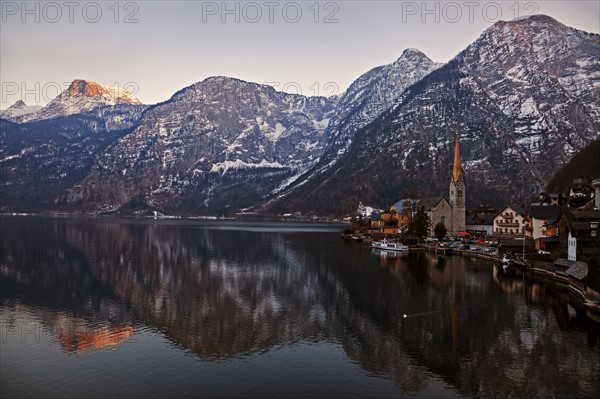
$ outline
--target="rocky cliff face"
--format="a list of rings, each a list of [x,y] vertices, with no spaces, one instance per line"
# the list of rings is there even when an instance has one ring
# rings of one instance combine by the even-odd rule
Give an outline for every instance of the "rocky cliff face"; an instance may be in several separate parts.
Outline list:
[[[156,210],[162,212],[205,213],[215,212],[228,213],[254,204],[295,174],[314,163],[320,155],[328,139],[323,133],[335,108],[335,103],[323,97],[310,98],[278,92],[271,87],[223,77],[215,77],[188,87],[175,94],[171,99],[148,110],[132,132],[118,140],[99,156],[83,182],[72,189],[69,198],[71,206],[84,207],[98,211],[115,211],[122,208],[132,211]]]
[[[365,73],[352,83],[346,92],[341,96],[336,112],[327,129],[327,135],[332,137],[327,149],[315,167],[306,174],[306,178],[329,169],[342,157],[354,141],[356,132],[372,122],[385,111],[391,107],[394,102],[405,89],[421,79],[442,65],[432,61],[424,54],[416,49],[407,49],[396,61],[390,64],[377,67]]]

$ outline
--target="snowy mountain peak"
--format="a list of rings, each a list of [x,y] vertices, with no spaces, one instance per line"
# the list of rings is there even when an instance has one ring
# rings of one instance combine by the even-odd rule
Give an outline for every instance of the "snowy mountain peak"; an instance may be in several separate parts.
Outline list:
[[[136,105],[142,104],[141,101],[126,90],[118,87],[106,87],[91,81],[76,79],[70,85],[60,96],[77,97],[88,97],[101,99],[101,101],[107,104],[123,104],[121,103]]]
[[[415,48],[408,48],[403,51],[403,52],[399,60],[403,58],[411,58],[415,57],[429,59],[424,53],[419,50]]]
[[[512,25],[527,24],[532,25],[536,24],[549,25],[553,25],[567,27],[555,19],[547,15],[541,14],[535,14],[517,18],[510,21],[501,20],[494,24],[493,26],[499,27],[507,24]]]
[[[411,190],[418,190],[422,196],[444,194],[452,171],[453,137],[456,132],[460,133],[463,168],[469,182],[469,203],[499,206],[541,191],[557,166],[565,163],[577,151],[600,135],[600,36],[568,27],[546,16],[534,16],[508,22],[498,22],[488,29],[473,43],[452,60],[432,73],[423,75],[417,84],[400,93],[397,78],[406,79],[409,70],[422,71],[422,67],[402,57],[395,63],[372,70],[353,83],[340,103],[344,108],[353,95],[359,107],[343,115],[341,122],[334,118],[329,126],[338,128],[340,139],[331,146],[335,153],[330,150],[321,157],[319,168],[304,181],[299,181],[283,199],[268,205],[280,212],[312,210],[319,214],[339,212],[340,204],[347,204],[343,211],[352,212],[359,200],[378,206],[388,206],[404,196],[412,196]],[[396,93],[400,94],[392,107],[381,114],[379,106]],[[372,123],[364,124],[373,115],[382,115]],[[354,135],[347,134],[358,125]]]
[[[101,107],[110,106],[128,107],[137,106],[142,106],[141,101],[125,89],[118,87],[107,87],[94,82],[80,79],[76,79],[70,84],[68,88],[61,93],[44,107],[26,113],[22,113],[18,115],[12,115],[12,121],[25,122],[36,120],[52,119],[57,117],[88,112]]]
[[[554,19],[548,16],[539,14],[520,18],[509,21],[499,21],[485,31],[478,40],[490,40],[497,44],[506,43],[512,41],[516,44],[528,44],[534,41],[540,42],[542,40],[558,35],[565,35],[570,36],[578,33],[587,36],[599,36],[596,34],[583,32],[565,25]]]
[[[373,121],[392,106],[398,97],[409,87],[443,65],[434,62],[418,49],[409,48],[404,50],[401,56],[395,61],[389,64],[376,67],[363,74],[351,84],[338,103],[338,111],[329,124],[326,135],[332,138],[328,151],[324,153],[316,167],[318,173],[330,168],[346,153],[354,140],[355,133]]]
[[[22,109],[26,107],[26,104],[21,100],[17,100],[12,106],[7,109]]]
[[[37,105],[31,106],[26,105],[24,101],[18,99],[15,103],[5,110],[0,112],[0,118],[1,118],[13,121],[24,115],[30,114],[36,112],[43,107]]]

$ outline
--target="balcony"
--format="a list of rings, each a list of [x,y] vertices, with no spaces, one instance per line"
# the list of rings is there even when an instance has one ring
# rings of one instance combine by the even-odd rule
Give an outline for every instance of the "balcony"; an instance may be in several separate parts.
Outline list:
[[[497,222],[497,226],[500,227],[507,227],[516,228],[520,227],[518,222]]]

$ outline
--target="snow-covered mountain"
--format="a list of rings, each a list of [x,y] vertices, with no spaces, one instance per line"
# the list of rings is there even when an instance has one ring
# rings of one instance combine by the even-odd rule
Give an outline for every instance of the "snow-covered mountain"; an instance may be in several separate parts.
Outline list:
[[[374,68],[365,73],[353,82],[339,100],[336,112],[327,127],[326,136],[331,137],[326,150],[314,167],[296,179],[290,181],[290,186],[304,183],[333,167],[349,148],[354,140],[355,133],[370,123],[393,105],[395,100],[403,93],[406,88],[418,81],[442,65],[432,61],[424,54],[416,49],[411,48],[405,50],[397,60],[389,64]]]
[[[2,118],[21,123],[37,120],[50,119],[62,116],[84,113],[95,109],[99,107],[110,106],[129,105],[142,106],[141,101],[123,88],[103,86],[91,81],[76,79],[60,94],[45,106],[33,112],[22,113],[18,115],[13,114],[9,115],[4,115],[0,114]]]
[[[598,137],[600,130],[600,36],[570,28],[549,17],[540,15],[509,22],[498,22],[483,33],[477,40],[448,63],[408,88],[390,109],[372,123],[358,131],[350,147],[336,163],[336,167],[311,178],[271,204],[271,211],[308,210],[333,214],[353,211],[360,201],[384,208],[403,197],[414,195],[447,195],[454,136],[460,134],[464,169],[467,180],[467,194],[470,205],[485,203],[500,205],[506,201],[523,199],[541,190],[554,171],[571,157],[573,153]]]
[[[226,212],[253,205],[285,181],[312,164],[321,154],[329,138],[323,134],[335,109],[335,103],[323,97],[306,97],[278,92],[272,87],[225,77],[213,77],[181,90],[170,99],[149,109],[132,132],[118,140],[100,155],[83,182],[72,189],[69,197],[71,206],[89,206],[96,211],[113,211],[124,207],[133,211],[154,209],[164,212]]]
[[[0,118],[8,120],[15,120],[24,115],[30,114],[40,110],[43,107],[38,105],[29,106],[25,104],[22,100],[18,100],[11,106],[5,110],[0,111]]]
[[[71,87],[41,110],[1,122],[0,165],[2,211],[51,210],[124,213],[157,211],[172,214],[231,214],[243,209],[274,213],[299,211],[336,215],[355,211],[360,201],[384,209],[401,198],[430,195],[447,195],[455,133],[460,135],[469,204],[499,205],[535,194],[573,154],[600,135],[600,36],[569,28],[546,16],[534,16],[514,21],[496,23],[447,64],[440,66],[415,49],[406,50],[396,62],[372,70],[358,78],[342,96],[334,98],[306,97],[278,92],[272,87],[225,77],[213,77],[180,90],[165,102],[147,107],[130,95],[85,81],[74,81]]]
[[[438,68],[443,64],[435,63],[419,50],[411,48],[404,50],[403,54],[395,62],[374,68],[362,75],[352,83],[348,89],[340,99],[337,112],[329,127],[332,138],[332,147],[330,152],[334,160],[337,155],[343,154],[352,143],[354,134],[359,130],[370,123],[392,106],[394,102],[407,87],[420,80],[434,70]],[[328,164],[332,161],[328,158],[323,160]]]

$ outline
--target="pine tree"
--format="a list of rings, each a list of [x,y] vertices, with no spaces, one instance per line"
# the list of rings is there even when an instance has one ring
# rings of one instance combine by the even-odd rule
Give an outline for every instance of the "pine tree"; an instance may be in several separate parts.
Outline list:
[[[419,207],[410,222],[408,229],[409,235],[417,238],[422,239],[428,235],[429,227],[430,223],[429,218],[426,213],[423,207]]]

